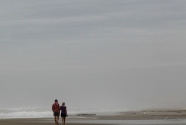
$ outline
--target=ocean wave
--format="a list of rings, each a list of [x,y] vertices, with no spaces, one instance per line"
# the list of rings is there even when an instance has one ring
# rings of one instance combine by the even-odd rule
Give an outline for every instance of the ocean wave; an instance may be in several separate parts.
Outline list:
[[[53,114],[49,111],[42,112],[30,111],[12,111],[14,112],[9,111],[7,112],[0,112],[0,118],[38,118],[51,117],[52,115]]]
[[[53,113],[50,108],[42,108],[36,107],[38,108],[23,108],[19,109],[21,108],[15,109],[0,109],[0,119],[15,118],[48,118],[53,117]],[[93,113],[97,115],[108,114],[112,113],[113,114],[118,113],[119,110],[107,109],[80,109],[76,108],[78,109],[68,109],[68,113],[69,117],[76,117],[78,113],[79,114],[86,113],[91,113],[91,114]]]

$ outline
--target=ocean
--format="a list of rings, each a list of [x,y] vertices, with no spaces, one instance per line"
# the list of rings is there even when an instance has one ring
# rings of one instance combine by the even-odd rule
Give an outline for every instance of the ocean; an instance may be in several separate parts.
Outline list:
[[[4,109],[0,109],[0,119],[17,118],[49,118],[53,117],[53,113],[51,108],[47,107],[43,108],[42,106],[42,108],[38,107],[33,107],[35,108],[26,108]],[[109,112],[109,114],[113,114],[113,115],[118,113],[118,112],[122,110],[118,109],[116,110],[112,109],[82,109],[74,108],[72,109],[67,109],[69,117],[73,117],[73,118],[77,116],[77,114],[88,113],[100,115],[107,115]]]

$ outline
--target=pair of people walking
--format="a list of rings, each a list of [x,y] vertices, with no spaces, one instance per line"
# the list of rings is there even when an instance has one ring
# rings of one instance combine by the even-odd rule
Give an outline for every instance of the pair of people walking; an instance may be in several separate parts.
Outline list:
[[[66,125],[65,124],[67,113],[67,107],[65,106],[65,102],[62,103],[62,106],[60,106],[57,99],[56,99],[52,106],[52,109],[54,117],[55,124],[58,125],[59,123],[58,124],[60,114],[60,110],[61,110],[62,124]]]

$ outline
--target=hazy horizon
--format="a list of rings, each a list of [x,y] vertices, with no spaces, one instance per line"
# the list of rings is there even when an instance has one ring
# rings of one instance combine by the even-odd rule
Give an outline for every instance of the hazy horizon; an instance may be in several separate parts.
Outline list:
[[[0,109],[8,108],[35,107],[50,107],[54,101],[54,99],[58,99],[60,104],[64,101],[69,108],[90,109],[117,109],[130,110],[154,108],[186,108],[185,90],[186,86],[186,60],[185,56],[186,52],[186,44],[185,40],[186,36],[186,1],[180,0],[127,0],[123,1],[107,0],[99,0],[89,1],[83,0],[53,1],[49,0],[41,1],[34,0],[30,1],[26,0],[22,0],[12,1],[2,0],[0,7],[0,59],[0,74],[1,78],[0,83]]]

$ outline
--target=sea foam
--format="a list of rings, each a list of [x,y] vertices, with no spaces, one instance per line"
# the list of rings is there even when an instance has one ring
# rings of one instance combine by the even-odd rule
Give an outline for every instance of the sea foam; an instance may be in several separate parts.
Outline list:
[[[52,108],[24,108],[20,109],[20,108],[18,109],[0,109],[0,119],[17,118],[49,118],[53,117],[53,113],[51,109]],[[113,114],[113,115],[118,113],[118,112],[122,110],[105,109],[81,109],[75,108],[73,109],[68,109],[68,113],[69,117],[74,117],[78,115],[78,114],[87,113],[99,115]]]

